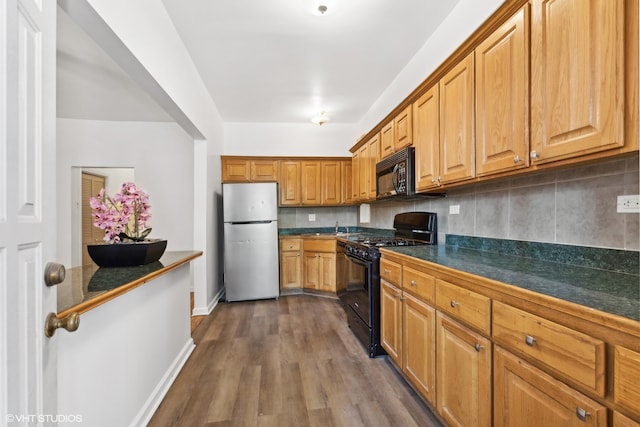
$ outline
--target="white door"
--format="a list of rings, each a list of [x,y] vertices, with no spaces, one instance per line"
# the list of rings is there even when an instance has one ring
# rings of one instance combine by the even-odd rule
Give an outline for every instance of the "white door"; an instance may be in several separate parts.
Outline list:
[[[44,320],[47,313],[56,311],[56,289],[44,286],[44,266],[49,261],[55,261],[55,157],[55,130],[56,2],[49,0],[0,0],[0,385],[0,425],[18,426],[35,425],[54,425],[57,414],[56,390],[57,380],[56,339],[44,337]]]

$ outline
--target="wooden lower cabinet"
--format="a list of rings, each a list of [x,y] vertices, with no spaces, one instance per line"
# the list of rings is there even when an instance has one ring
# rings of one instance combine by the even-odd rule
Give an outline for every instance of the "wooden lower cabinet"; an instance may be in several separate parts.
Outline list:
[[[491,426],[492,418],[492,400],[491,381],[492,367],[491,342],[486,338],[441,313],[437,311],[436,318],[436,332],[437,336],[436,357],[437,387],[437,411],[449,426],[456,427]]]
[[[435,366],[436,348],[435,309],[416,298],[405,292],[403,298],[403,324],[402,331],[403,343],[402,347],[403,359],[403,371],[409,380],[429,403],[435,405],[436,401],[435,390],[436,385]]]
[[[335,293],[336,291],[336,253],[309,252],[305,251],[303,257],[304,264],[303,268],[304,274],[304,282],[303,287],[307,289]]]
[[[280,242],[280,289],[285,291],[290,290],[302,289],[302,270],[301,243],[301,239],[295,238],[291,239],[282,239]]]
[[[381,345],[387,352],[390,358],[395,362],[398,367],[402,367],[402,291],[398,288],[385,280],[381,280]]]
[[[498,427],[507,426],[528,427],[549,426],[580,426],[591,427],[607,425],[607,409],[603,406],[498,346],[496,346],[494,352],[494,426]]]

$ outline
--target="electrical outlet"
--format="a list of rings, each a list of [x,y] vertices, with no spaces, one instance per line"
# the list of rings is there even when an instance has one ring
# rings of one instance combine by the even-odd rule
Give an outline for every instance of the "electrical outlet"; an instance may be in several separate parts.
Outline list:
[[[640,213],[640,195],[622,195],[617,197],[617,213]]]
[[[315,222],[316,220],[316,214],[309,214],[308,217],[309,222]]]
[[[450,205],[449,210],[449,214],[454,215],[458,215],[460,212],[460,205]]]

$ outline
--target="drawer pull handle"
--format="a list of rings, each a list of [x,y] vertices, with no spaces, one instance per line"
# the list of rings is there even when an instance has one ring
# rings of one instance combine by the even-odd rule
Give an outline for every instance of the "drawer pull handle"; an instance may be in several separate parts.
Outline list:
[[[534,337],[527,335],[525,339],[525,342],[528,346],[533,347],[534,343],[535,345],[536,340]]]
[[[576,407],[576,415],[580,421],[586,422],[586,418],[591,414],[584,409],[579,407]]]
[[[450,302],[450,306],[453,308],[455,308],[458,304],[458,302],[454,300],[451,300]]]
[[[416,286],[416,282],[415,280],[411,280],[410,284],[412,285],[410,286]]]
[[[476,343],[474,346],[474,347],[477,352],[481,352],[480,351],[482,347],[479,343]]]

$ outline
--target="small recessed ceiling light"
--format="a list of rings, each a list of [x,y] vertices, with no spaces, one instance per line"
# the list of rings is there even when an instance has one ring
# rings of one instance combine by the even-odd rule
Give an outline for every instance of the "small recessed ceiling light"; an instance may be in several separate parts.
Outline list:
[[[327,115],[325,111],[321,111],[320,113],[312,118],[311,117],[311,122],[321,126],[329,121],[330,117]]]
[[[317,9],[320,14],[323,15],[327,12],[328,9],[326,5],[319,5]]]

